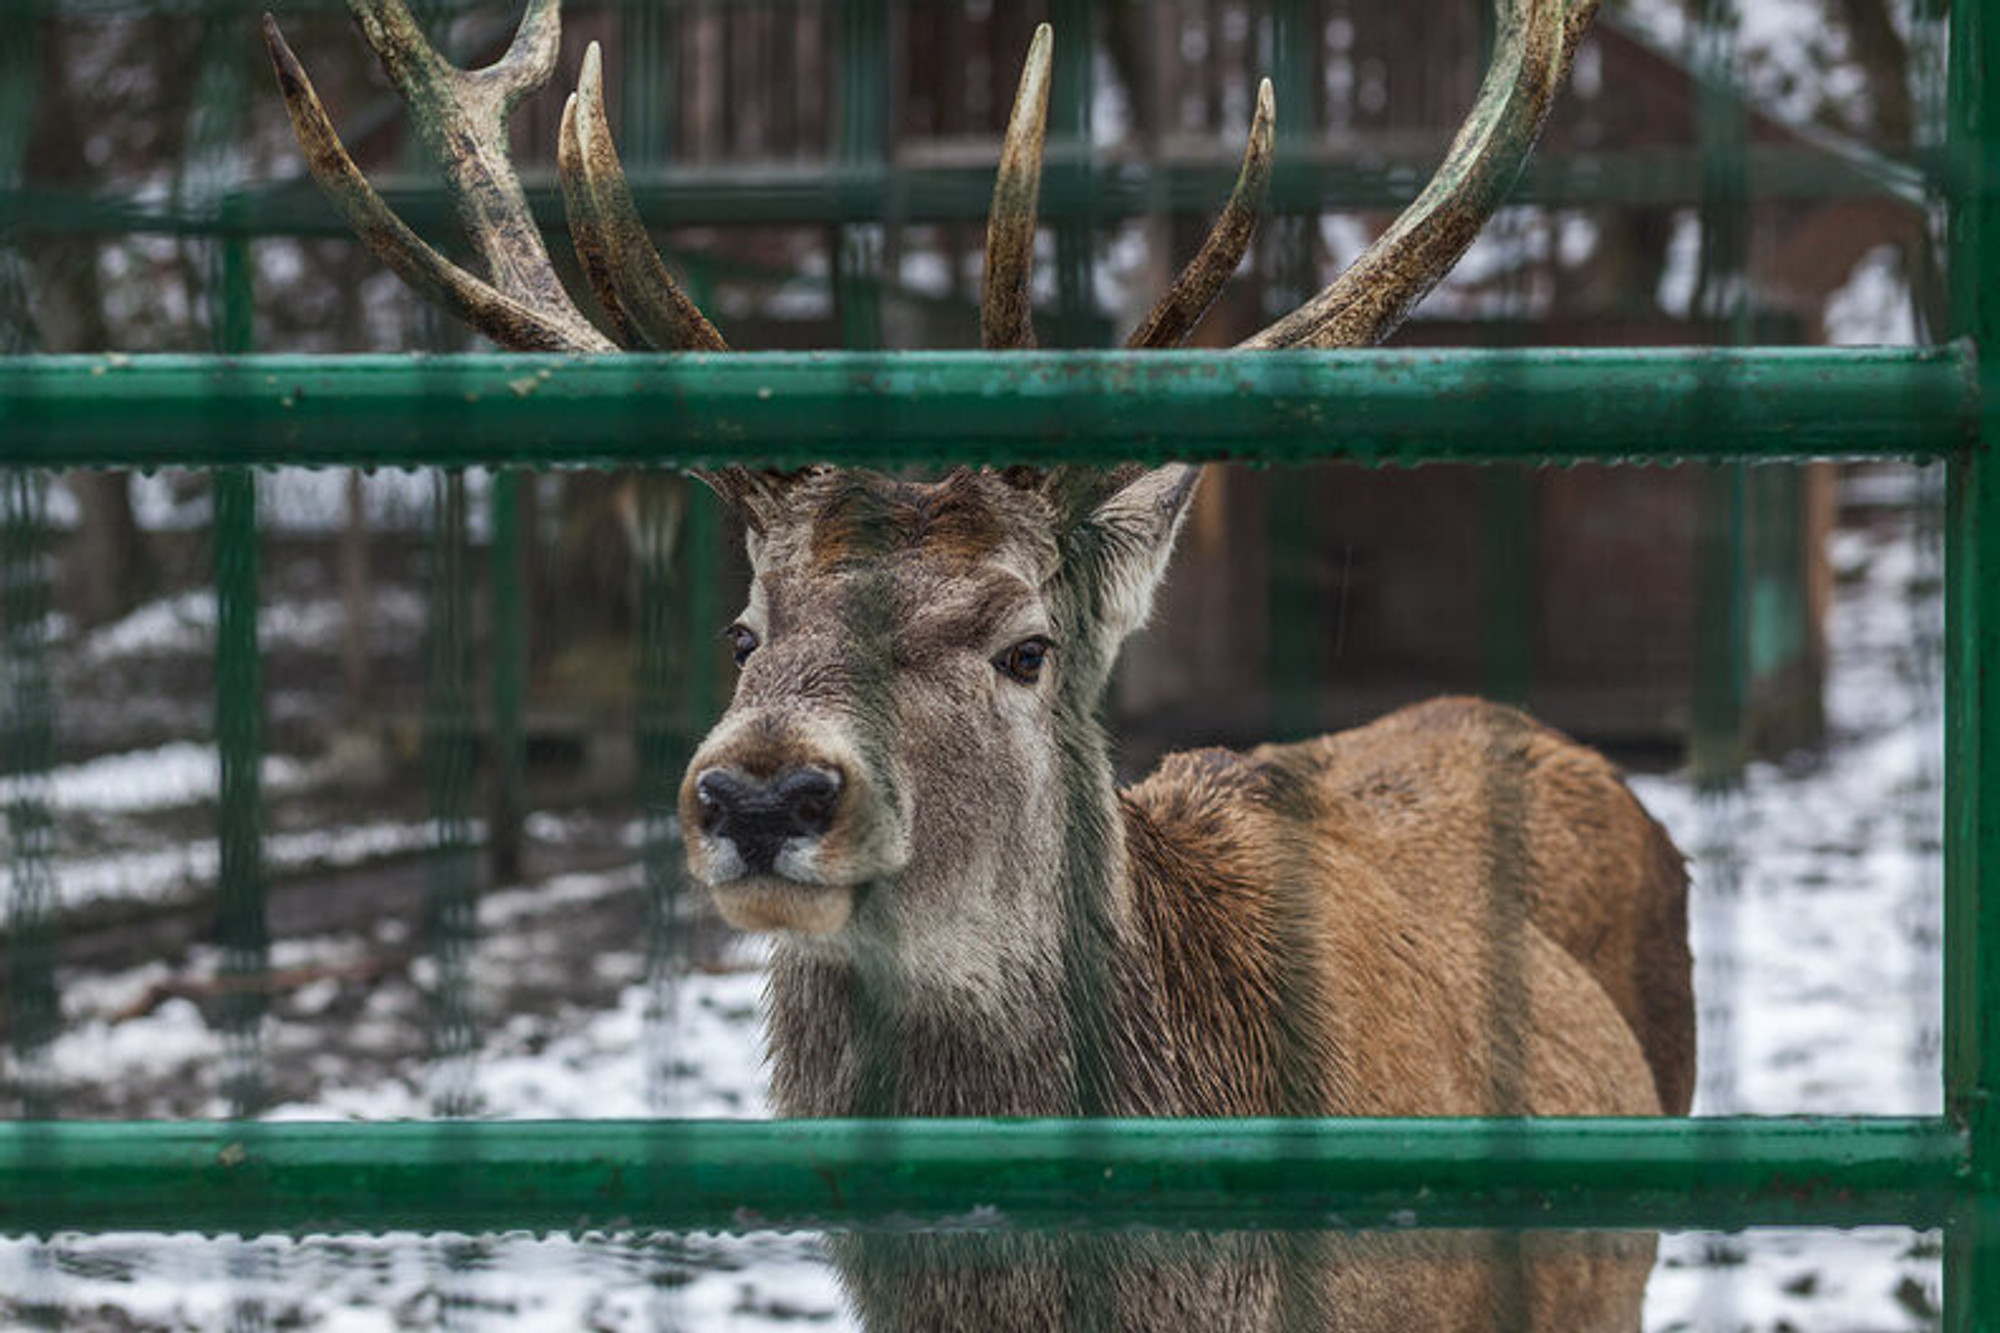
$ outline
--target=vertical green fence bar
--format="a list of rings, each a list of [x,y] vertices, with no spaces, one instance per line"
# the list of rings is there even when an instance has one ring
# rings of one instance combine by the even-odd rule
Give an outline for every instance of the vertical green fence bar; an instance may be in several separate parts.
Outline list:
[[[1069,184],[1083,201],[1091,198],[1095,25],[1093,0],[1051,0],[1048,13],[1053,36],[1047,161],[1044,186]],[[1065,214],[1055,227],[1057,308],[1050,332],[1054,347],[1100,347],[1107,337],[1096,321],[1093,281],[1096,228],[1087,208]],[[1112,1333],[1110,1274],[1096,1253],[1084,1252],[1072,1257],[1062,1333]],[[1072,1025],[1084,1021],[1081,1015],[1107,1013],[1111,1003],[1110,970],[1094,959],[1087,964],[1065,1002]],[[1011,106],[1013,87],[1025,52],[1006,51],[994,78],[999,107]],[[1065,822],[1077,824],[1081,807],[1075,801],[1088,789],[1072,756],[1064,756],[1060,770],[1066,790],[1072,794]],[[1094,1068],[1103,1058],[1094,1036],[1104,1029],[1092,1018],[1076,1038],[1078,1068]],[[1097,876],[1082,898],[1097,900],[1089,910],[1095,916],[1112,897],[1109,885]],[[1093,1128],[1079,1133],[1086,1142],[1097,1136]]]
[[[1730,461],[1701,465],[1696,487],[1693,579],[1696,599],[1695,652],[1690,760],[1697,779],[1705,785],[1727,784],[1740,775],[1745,760],[1746,660],[1746,464]],[[1701,162],[1700,259],[1689,315],[1706,330],[1709,342],[1739,344],[1747,330],[1746,286],[1748,215],[1745,111],[1735,92],[1735,51],[1739,17],[1734,0],[1702,0],[1694,32],[1691,64],[1698,81],[1696,113]],[[1724,430],[1736,406],[1737,387],[1720,379],[1713,382],[1703,402],[1705,425]]]
[[[1057,310],[1053,342],[1057,347],[1094,347],[1104,345],[1109,332],[1097,317],[1094,293],[1094,261],[1098,229],[1087,203],[1094,198],[1093,118],[1095,34],[1095,0],[1051,0],[1050,17],[1054,35],[1050,120],[1054,147],[1051,175],[1073,187],[1073,197],[1085,201],[1083,209],[1065,212],[1056,229]]]
[[[437,970],[431,1020],[432,1112],[440,1116],[465,1115],[473,1108],[470,1061],[477,1039],[470,971],[477,935],[478,876],[471,799],[477,768],[476,722],[470,681],[471,669],[467,478],[461,469],[438,471],[433,482],[429,627],[423,745],[432,825],[427,895],[428,939]]]
[[[1743,553],[1746,539],[1747,479],[1745,463],[1696,464],[1694,552],[1695,642],[1689,763],[1698,783],[1710,789],[1729,786],[1741,775],[1747,755],[1744,747],[1746,591]],[[1723,428],[1728,404],[1719,399],[1712,404],[1716,428]]]
[[[49,670],[51,548],[47,501],[50,478],[46,471],[0,468],[0,782],[4,782],[5,898],[0,914],[8,936],[6,1009],[15,1071],[14,1086],[0,1090],[7,1104],[0,1116],[49,1119],[60,1112],[48,1054],[62,1022],[53,959],[60,901],[53,869],[49,771],[54,758],[54,700]],[[40,80],[44,19],[15,17],[0,25],[0,125],[19,128],[0,138],[0,188],[20,185]],[[31,353],[39,342],[31,312],[27,261],[0,226],[0,357]],[[60,1247],[42,1242],[32,1246],[16,1307],[24,1328],[61,1328]]]
[[[44,1057],[61,1019],[52,958],[59,890],[50,866],[52,832],[47,775],[54,756],[53,700],[48,664],[49,581],[51,558],[47,513],[48,475],[35,470],[0,470],[0,780],[4,780],[7,889],[4,918],[8,936],[8,1014],[17,1081],[8,1093],[16,1114],[30,1119],[55,1113]],[[20,182],[39,78],[42,20],[15,20],[0,25],[0,123],[22,128],[0,140],[0,187]],[[25,264],[0,234],[0,355],[33,351],[37,340],[27,301]]]
[[[218,918],[226,972],[244,982],[229,998],[223,1023],[230,1046],[227,1093],[234,1113],[254,1116],[264,1102],[258,1038],[267,998],[255,981],[266,971],[268,950],[261,831],[262,684],[259,651],[259,572],[257,483],[254,471],[234,467],[214,473],[213,547],[217,609],[215,724],[220,766]],[[222,244],[219,342],[229,351],[247,351],[251,340],[248,244],[232,239]]]
[[[890,157],[893,132],[890,104],[892,78],[890,12],[887,0],[834,0],[839,73],[835,93],[835,158],[843,168],[881,167]],[[884,221],[864,224],[838,224],[834,229],[834,297],[843,346],[854,351],[883,346],[882,296],[887,228],[895,225],[890,200],[875,196],[868,200],[869,208]]]
[[[2000,1029],[2000,981],[1994,961],[2000,959],[1999,914],[1984,872],[2000,864],[2000,786],[1994,780],[2000,760],[2000,682],[1988,673],[2000,656],[2000,480],[1991,457],[1992,425],[1985,424],[1980,444],[1951,465],[1947,541],[1945,972],[1945,1089],[1947,1114],[1969,1131],[1974,1192],[1948,1231],[1944,1259],[1944,1328],[1951,1333],[1993,1333],[2000,1321],[2000,1218],[1995,1217],[1996,1162],[2000,1160],[1994,1085],[2000,1062],[1994,1034]]]
[[[1974,1191],[1947,1238],[1945,1258],[1945,1327],[1953,1333],[2000,1330],[2000,1216],[1996,1215],[1996,1189],[2000,1183],[2000,937],[2000,893],[1987,884],[1989,870],[2000,876],[2000,474],[1993,450],[2000,437],[1995,411],[1997,337],[2000,333],[2000,209],[1993,155],[2000,146],[2000,25],[1990,4],[1959,0],[1950,9],[1947,151],[1951,200],[1948,265],[1954,331],[1978,341],[1981,402],[1978,436],[1950,466],[1947,530],[1945,1052],[1946,1111],[1969,1131]]]
[[[1265,475],[1265,539],[1268,562],[1266,686],[1273,740],[1296,739],[1320,730],[1323,675],[1321,626],[1330,609],[1320,605],[1316,564],[1320,525],[1315,503],[1321,467],[1295,465]],[[1267,60],[1274,86],[1278,143],[1274,172],[1311,170],[1318,124],[1321,41],[1317,35],[1317,0],[1271,0]],[[1301,304],[1315,289],[1316,215],[1280,212],[1265,219],[1259,245],[1267,269],[1275,276],[1267,285],[1267,317]]]
[[[657,1113],[669,1109],[676,1055],[665,1028],[673,1013],[685,952],[681,929],[683,893],[680,844],[673,820],[679,771],[684,765],[688,719],[677,705],[685,693],[687,672],[676,669],[687,661],[691,627],[681,624],[685,598],[674,577],[682,554],[689,487],[685,479],[664,473],[642,472],[636,477],[636,565],[638,600],[635,616],[634,689],[638,800],[642,822],[647,951],[648,1019],[655,1029],[647,1044],[648,1107]]]
[[[50,1118],[56,1111],[44,1056],[60,1025],[60,1001],[54,978],[53,949],[59,889],[50,866],[53,833],[47,777],[54,753],[51,686],[48,664],[49,568],[46,473],[12,469],[0,474],[0,635],[4,635],[4,695],[0,695],[0,779],[6,783],[5,816],[8,883],[6,914],[9,950],[9,1016],[17,1085],[10,1091],[16,1114],[29,1119]]]
[[[263,983],[270,969],[262,831],[263,704],[259,628],[261,599],[257,476],[247,467],[218,471],[214,479],[213,551],[217,613],[215,722],[220,779],[218,923],[225,975],[238,983],[225,997],[222,1017],[225,1091],[232,1117],[255,1118],[269,1100],[263,1038],[271,998]],[[190,163],[178,185],[199,202],[225,198],[248,105],[240,24],[226,15],[205,17],[200,46],[197,92],[189,126]],[[255,279],[248,233],[233,229],[211,247],[211,342],[223,354],[243,355],[255,350]],[[268,1277],[266,1259],[252,1240],[230,1250],[227,1265],[233,1287],[229,1323],[232,1333],[263,1333],[270,1321],[259,1293]],[[224,202],[225,217],[233,217],[234,202]]]
[[[705,626],[689,624],[687,579],[709,576],[697,573],[690,509],[708,499],[688,478],[643,470],[637,474],[634,532],[637,602],[634,618],[633,686],[637,795],[641,823],[647,982],[645,1061],[647,1108],[657,1115],[671,1112],[679,1059],[672,1028],[687,950],[683,930],[683,852],[674,818],[674,798],[686,754],[692,695],[689,667]],[[644,155],[629,159],[654,172],[672,160],[682,84],[677,77],[680,15],[658,0],[642,0],[623,15],[624,93],[628,121],[643,117],[655,126],[638,145]],[[777,77],[791,78],[791,71],[773,71]]]
[[[225,1091],[233,1115],[251,1117],[262,1111],[266,1095],[261,1041],[268,996],[260,982],[269,969],[262,836],[262,687],[259,637],[260,583],[257,478],[249,468],[226,468],[213,474],[212,550],[217,608],[214,721],[219,758],[218,867],[218,933],[225,974],[235,982],[224,1003]],[[202,202],[218,198],[228,182],[234,145],[247,105],[239,24],[221,16],[205,19],[199,51],[198,91],[189,126],[190,162],[178,186]],[[254,293],[249,240],[235,231],[209,247],[211,340],[218,352],[239,356],[254,351]]]
[[[527,634],[524,604],[521,497],[528,478],[521,469],[503,468],[493,474],[489,499],[491,524],[489,566],[492,768],[488,803],[488,861],[492,883],[512,883],[521,874],[522,822],[525,811],[525,762],[523,720],[527,658]]]
[[[681,483],[684,507],[681,539],[674,563],[680,609],[678,632],[682,637],[681,692],[674,718],[682,739],[670,773],[669,801],[675,796],[682,773],[696,743],[715,721],[733,679],[721,653],[721,633],[725,619],[721,587],[724,544],[727,538],[721,501],[705,486],[684,478]],[[672,869],[679,875],[683,863],[677,859]]]
[[[1317,462],[1266,472],[1267,629],[1266,691],[1276,739],[1292,739],[1325,729],[1322,692],[1333,686],[1325,626],[1343,611],[1338,601],[1328,604],[1320,562],[1323,527],[1319,510],[1320,484],[1329,468]],[[1271,0],[1268,15],[1268,50],[1260,51],[1262,69],[1250,69],[1247,84],[1253,92],[1266,70],[1272,80],[1278,142],[1276,160],[1309,170],[1321,135],[1325,19],[1320,0]],[[1275,275],[1265,292],[1279,309],[1295,308],[1318,286],[1318,216],[1314,213],[1288,213],[1266,219],[1262,246],[1267,269]],[[1280,1257],[1276,1327],[1283,1333],[1307,1333],[1318,1326],[1314,1266],[1325,1261],[1326,1236],[1307,1234],[1292,1238]],[[1292,1033],[1310,1030],[1301,1014],[1314,1003],[1313,987],[1297,970],[1286,969],[1279,984],[1277,1030]],[[1287,843],[1273,870],[1297,894],[1313,875],[1301,848]],[[1297,1038],[1286,1040],[1281,1058],[1285,1080],[1295,1080],[1300,1051]],[[1218,30],[1211,26],[1208,60],[1223,60]]]
[[[1480,634],[1480,692],[1490,700],[1528,707],[1539,619],[1538,506],[1539,489],[1534,464],[1505,463],[1481,468],[1478,481]],[[1489,331],[1485,346],[1516,347],[1526,341],[1521,308],[1512,303],[1522,297],[1525,274],[1517,273],[1509,283],[1509,312]],[[1491,381],[1495,421],[1511,421],[1518,378],[1511,363],[1499,369]],[[1490,66],[1496,34],[1496,17],[1492,7],[1480,5],[1478,69]]]
[[[476,1110],[473,1062],[479,1039],[471,974],[478,938],[480,851],[476,825],[479,736],[473,662],[473,564],[470,543],[468,469],[448,466],[432,473],[425,687],[423,701],[422,745],[430,819],[425,902],[427,948],[436,971],[429,1013],[429,1107],[435,1117],[462,1117]],[[448,40],[459,7],[446,0],[411,0],[411,10],[436,50],[463,63],[477,63],[473,52],[453,50]],[[467,330],[427,302],[415,311],[419,345],[426,351],[452,351],[466,345]],[[440,1254],[447,1273],[441,1298],[448,1310],[464,1296],[462,1274],[474,1255],[474,1247],[447,1243]],[[431,161],[418,136],[407,135],[402,156],[419,171],[435,172],[444,164]]]

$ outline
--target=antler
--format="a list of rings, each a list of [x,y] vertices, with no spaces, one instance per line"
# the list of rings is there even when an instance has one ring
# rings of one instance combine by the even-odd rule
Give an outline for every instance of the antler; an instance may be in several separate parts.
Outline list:
[[[1028,53],[1007,128],[989,217],[982,305],[982,345],[990,350],[1035,347],[1030,304],[1031,275],[1051,67],[1052,33],[1047,23],[1037,27]],[[1177,346],[1210,305],[1247,250],[1269,181],[1272,156],[1274,113],[1271,85],[1266,79],[1259,88],[1257,108],[1238,181],[1224,210],[1200,251],[1127,342],[1133,348]]]
[[[587,50],[577,92],[565,104],[558,158],[573,246],[620,339],[615,343],[589,322],[566,293],[542,240],[507,152],[507,119],[521,100],[544,85],[554,70],[560,42],[560,0],[531,0],[508,53],[487,69],[466,72],[449,64],[430,46],[402,0],[348,0],[348,7],[393,84],[409,105],[420,137],[444,170],[460,219],[491,274],[490,282],[463,271],[419,238],[383,201],[348,154],[305,72],[268,13],[263,26],[283,95],[310,169],[362,240],[407,284],[504,347],[524,351],[606,352],[618,349],[727,350],[725,340],[676,285],[639,220],[611,136],[603,102],[601,54],[595,42]],[[774,475],[732,467],[696,474],[733,504],[777,484]]]
[[[1456,263],[1512,186],[1536,139],[1599,0],[1495,0],[1498,22],[1494,56],[1476,101],[1437,172],[1421,194],[1361,256],[1311,301],[1238,345],[1247,350],[1300,347],[1336,348],[1372,345],[1385,339]],[[1199,253],[1128,340],[1129,347],[1176,347],[1205,311],[1247,250],[1269,178],[1273,113],[1269,80],[1262,83],[1246,156],[1233,194]],[[1039,117],[1024,130],[1022,107],[1032,89],[1046,89],[1045,29],[1037,34],[1010,129],[989,237],[987,310],[1012,309],[1012,300],[995,301],[993,274],[997,271],[1023,307],[1007,327],[1024,332],[1028,250],[1032,247],[1034,190],[1020,183],[1022,152],[1031,151],[1038,167],[1042,138]],[[1076,516],[1144,470],[1061,465],[1042,473],[1011,470],[1020,483],[1037,485],[1062,512]],[[992,237],[1001,232],[1002,211],[1014,247],[996,264]],[[1031,330],[1020,342],[995,343],[992,322],[987,323],[987,345],[1031,345]],[[1185,484],[1169,493],[1184,499]]]
[[[1005,135],[989,217],[981,317],[982,344],[986,349],[1030,348],[1036,345],[1031,316],[1030,285],[1045,132],[1052,50],[1052,29],[1044,22],[1034,33]]]
[[[578,255],[621,337],[616,344],[593,326],[569,297],[549,257],[508,154],[507,119],[520,102],[545,84],[554,71],[560,43],[560,0],[531,0],[510,49],[494,65],[477,71],[458,70],[432,49],[403,0],[348,0],[348,7],[390,80],[409,106],[419,136],[444,173],[459,217],[491,276],[489,281],[467,273],[424,242],[388,208],[348,154],[305,72],[268,14],[264,21],[266,39],[294,127],[312,172],[364,242],[406,283],[506,348],[534,351],[604,352],[619,347],[724,350],[722,337],[679,291],[638,220],[603,110],[600,52],[591,46],[578,92],[565,108],[560,156],[566,200]]]
[[[1250,246],[1269,182],[1273,155],[1275,109],[1271,81],[1265,78],[1259,85],[1256,109],[1240,173],[1229,200],[1202,247],[1127,340],[1128,349],[1177,347],[1210,307]]]
[[[498,64],[473,73],[450,66],[430,47],[402,0],[349,0],[349,8],[385,71],[411,108],[419,135],[447,175],[459,217],[492,276],[489,283],[462,270],[427,245],[388,208],[348,154],[310,81],[269,14],[264,19],[265,35],[289,112],[310,169],[359,236],[405,282],[502,345],[520,350],[601,351],[614,348],[571,303],[554,270],[507,156],[506,118],[519,101],[546,82],[553,69],[560,34],[557,0],[532,0],[514,42]]]
[[[565,104],[559,148],[559,162],[573,245],[602,305],[620,329],[627,346],[643,346],[658,350],[727,350],[725,340],[680,289],[665,266],[639,218],[613,143],[603,101],[601,50],[594,41],[587,48],[577,90]]]
[[[553,73],[560,39],[559,0],[532,0],[507,54],[487,69],[466,72],[449,64],[427,43],[403,0],[347,0],[349,9],[413,114],[420,137],[446,173],[458,214],[491,275],[486,281],[454,265],[416,236],[386,205],[350,158],[307,76],[267,14],[264,30],[290,114],[310,168],[362,239],[407,283],[504,346],[520,350],[596,352],[630,348],[725,350],[725,341],[675,284],[637,215],[604,113],[601,52],[593,42],[563,117],[559,162],[573,245],[618,337],[617,344],[596,329],[572,302],[555,272],[507,154],[506,118]],[[1382,341],[1457,261],[1514,183],[1599,0],[1499,0],[1496,51],[1476,102],[1434,178],[1390,228],[1318,296],[1241,344],[1245,349],[1360,346]],[[1046,23],[1035,32],[1011,115],[988,226],[981,341],[989,348],[1033,347],[1030,282],[1053,41]],[[1198,253],[1127,341],[1130,347],[1176,347],[1207,309],[1248,248],[1271,172],[1274,112],[1270,83],[1264,82],[1233,195]],[[1079,469],[1057,467],[1041,479],[1049,493],[1079,504],[1113,476],[1083,485]],[[740,468],[706,478],[726,495],[764,483]]]
[[[1598,0],[1496,0],[1497,29],[1493,59],[1474,105],[1437,172],[1421,194],[1353,264],[1312,300],[1239,345],[1245,349],[1361,347],[1381,342],[1455,264],[1511,188],[1539,134],[1580,39],[1596,10]]]
[[[1475,104],[1427,188],[1353,264],[1312,300],[1239,345],[1246,349],[1367,346],[1382,341],[1455,264],[1515,181],[1538,135],[1599,0],[1495,0],[1498,20],[1495,53]],[[989,228],[983,332],[987,347],[1033,346],[1027,292],[1048,85],[1049,33],[1046,24],[1035,33],[1010,122]],[[1259,87],[1257,111],[1236,189],[1199,253],[1130,338],[1129,347],[1176,347],[1208,307],[1247,249],[1271,173],[1273,107],[1269,80]]]

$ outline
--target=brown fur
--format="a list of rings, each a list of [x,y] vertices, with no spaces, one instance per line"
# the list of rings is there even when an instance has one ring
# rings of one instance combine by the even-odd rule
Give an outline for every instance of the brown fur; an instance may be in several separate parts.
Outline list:
[[[1455,697],[1406,709],[1361,728],[1294,747],[1308,757],[1322,785],[1341,796],[1346,819],[1373,824],[1386,868],[1402,882],[1435,884],[1482,857],[1481,841],[1491,841],[1496,786],[1515,796],[1519,861],[1495,870],[1491,891],[1519,894],[1534,925],[1584,964],[1642,1042],[1664,1110],[1686,1115],[1693,1097],[1695,1042],[1686,913],[1686,875],[1682,858],[1604,758],[1510,708]]]
[[[1144,613],[1192,487],[1184,469],[1138,474],[1081,513],[991,473],[960,472],[933,486],[852,474],[812,473],[759,492],[751,545],[758,591],[744,614],[761,636],[729,714],[691,765],[682,818],[695,828],[692,775],[711,765],[757,774],[809,763],[847,775],[838,820],[814,846],[810,881],[753,876],[717,886],[719,900],[760,904],[756,924],[781,930],[769,991],[774,1102],[783,1115],[1625,1115],[1685,1109],[1694,1053],[1680,858],[1603,760],[1507,708],[1442,699],[1346,734],[1241,754],[1213,749],[1170,757],[1149,779],[1119,794],[1093,713],[1119,641]],[[1047,1328],[1088,1306],[1116,1327],[1636,1329],[1651,1236],[1210,1236],[1172,1240],[935,1237],[842,1239],[835,1251],[865,1321],[875,1329]],[[995,670],[996,653],[1028,633],[1057,643],[1043,678],[1025,685]],[[706,878],[727,856],[694,837],[690,864]],[[817,917],[786,903],[838,904]]]
[[[891,548],[922,549],[946,561],[970,564],[993,554],[1006,535],[999,516],[979,490],[976,473],[959,470],[933,486],[909,483],[887,486],[867,484],[853,474],[836,474],[826,487],[811,527],[812,557],[815,564],[829,569],[872,558]]]

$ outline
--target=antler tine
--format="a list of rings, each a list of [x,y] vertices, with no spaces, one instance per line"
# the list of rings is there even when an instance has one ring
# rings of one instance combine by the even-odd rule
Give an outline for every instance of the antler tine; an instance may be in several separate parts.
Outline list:
[[[1050,80],[1052,33],[1049,24],[1038,25],[1028,54],[1009,121],[989,217],[981,317],[983,346],[988,349],[1030,348],[1035,345],[1031,313],[1030,282]]]
[[[1460,129],[1442,165],[1418,198],[1346,271],[1307,304],[1240,344],[1244,349],[1361,347],[1382,341],[1454,265],[1513,184],[1543,124],[1576,47],[1596,10],[1598,0],[1496,0],[1498,26],[1494,56],[1474,107]]]
[[[402,0],[348,0],[348,7],[388,76],[408,104],[419,136],[446,175],[457,213],[490,273],[486,282],[462,271],[427,246],[387,208],[348,155],[313,87],[270,16],[265,19],[266,38],[291,117],[312,172],[369,247],[407,282],[504,346],[520,350],[614,351],[571,301],[556,274],[508,157],[507,115],[519,101],[544,83],[553,71],[560,35],[559,0],[532,0],[507,54],[491,68],[469,73],[450,65],[432,48]]]
[[[555,72],[561,52],[561,19],[560,0],[530,0],[529,7],[507,51],[491,66],[467,73],[470,80],[499,90],[502,115],[511,113],[522,100],[545,85]]]
[[[380,198],[345,149],[310,80],[270,15],[264,16],[264,32],[291,121],[311,171],[358,236],[404,283],[504,346],[527,351],[614,351],[613,345],[584,320],[565,297],[554,308],[524,300],[457,267],[418,237]]]
[[[1270,179],[1274,140],[1274,95],[1269,78],[1260,82],[1255,113],[1239,176],[1224,209],[1199,251],[1128,339],[1128,349],[1177,347],[1201,318],[1240,263],[1254,235]]]
[[[483,71],[466,72],[448,63],[429,43],[403,0],[348,0],[349,9],[390,79],[409,106],[418,135],[447,178],[461,222],[486,263],[495,287],[515,298],[544,311],[561,310],[571,321],[587,323],[570,301],[552,265],[509,157],[507,116],[522,99],[542,86],[553,72],[560,41],[560,0],[531,0],[512,44],[500,61]]]
[[[445,61],[429,43],[403,0],[349,0],[349,8],[364,36],[398,90],[408,95],[426,83],[456,82],[462,94],[472,90],[505,112],[545,84],[554,72],[560,51],[560,0],[531,0],[507,52],[492,65],[477,71],[460,71]]]
[[[638,216],[612,137],[604,106],[601,50],[595,41],[587,49],[577,90],[565,105],[559,147],[559,164],[573,244],[586,274],[626,344],[661,350],[727,350],[727,343],[679,287],[661,259]]]

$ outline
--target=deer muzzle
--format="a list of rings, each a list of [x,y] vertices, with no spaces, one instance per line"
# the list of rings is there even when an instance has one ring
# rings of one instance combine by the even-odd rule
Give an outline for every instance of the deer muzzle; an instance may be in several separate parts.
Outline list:
[[[747,874],[779,874],[789,878],[804,878],[787,872],[787,853],[806,850],[824,836],[832,825],[843,781],[837,771],[817,766],[796,766],[761,780],[715,766],[699,772],[695,782],[701,834],[717,843],[727,843]]]
[[[740,929],[829,935],[846,926],[860,885],[898,873],[907,859],[906,821],[864,767],[841,727],[817,719],[811,724],[754,710],[726,719],[699,749],[681,789],[680,812],[690,873],[708,887],[724,918]]]

